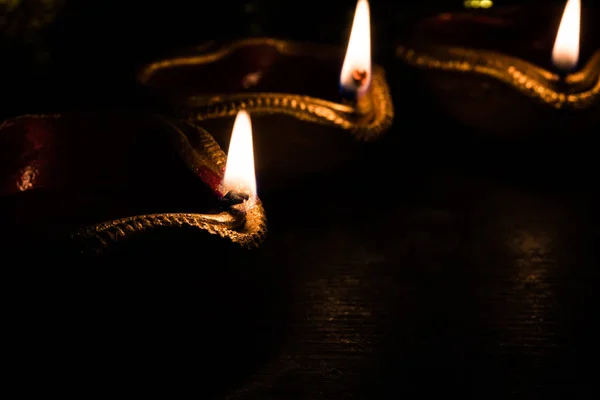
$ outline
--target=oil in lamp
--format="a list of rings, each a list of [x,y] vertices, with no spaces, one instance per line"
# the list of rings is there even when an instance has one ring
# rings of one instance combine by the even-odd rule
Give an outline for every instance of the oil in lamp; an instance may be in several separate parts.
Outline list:
[[[567,129],[570,133],[591,131],[600,121],[600,33],[597,27],[597,9],[585,8],[582,13],[580,0],[568,0],[565,6],[553,4],[480,9],[474,12],[447,13],[427,18],[418,22],[397,49],[398,58],[422,77],[439,103],[456,119],[480,131],[504,136],[511,135],[518,137]]]
[[[162,230],[179,229],[198,237],[227,243],[227,247],[254,248],[260,244],[266,234],[266,220],[262,204],[257,197],[253,165],[252,134],[248,116],[242,113],[238,118],[232,136],[229,159],[207,131],[188,123],[151,115],[127,115],[91,112],[54,115],[27,115],[5,121],[0,126],[0,211],[3,231],[12,239],[2,245],[19,247],[36,240],[64,243],[69,250],[92,255],[105,254],[135,238],[150,236]]]
[[[348,141],[369,141],[377,138],[390,127],[393,117],[393,106],[383,67],[371,64],[370,14],[368,0],[359,0],[356,7],[350,38],[345,53],[340,48],[316,44],[293,42],[271,38],[250,38],[225,43],[211,42],[179,55],[150,63],[140,70],[137,81],[156,98],[165,99],[179,114],[208,128],[219,143],[224,143],[217,133],[225,131],[230,123],[223,119],[237,114],[239,110],[247,110],[257,117],[254,122],[261,125],[260,134],[255,137],[255,147],[260,155],[257,159],[257,170],[263,178],[281,172],[288,178],[295,172],[303,173],[322,170],[339,161],[334,159],[346,149],[355,149]]]

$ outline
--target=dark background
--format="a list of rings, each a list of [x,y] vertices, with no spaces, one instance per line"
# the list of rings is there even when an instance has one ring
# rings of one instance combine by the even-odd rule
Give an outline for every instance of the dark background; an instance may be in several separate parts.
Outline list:
[[[239,258],[234,265],[206,249],[188,253],[189,259],[168,259],[168,246],[154,266],[118,262],[88,275],[85,264],[78,273],[58,263],[39,263],[31,254],[3,263],[3,268],[20,269],[35,283],[9,292],[5,329],[14,335],[3,346],[12,355],[8,366],[20,391],[83,397],[98,393],[157,394],[173,397],[276,399],[423,398],[445,396],[468,398],[594,398],[598,368],[598,223],[595,139],[584,135],[565,135],[509,141],[484,136],[456,124],[408,79],[394,78],[393,46],[407,25],[424,14],[462,8],[462,1],[390,2],[371,0],[375,60],[388,70],[396,108],[395,125],[381,142],[368,146],[352,166],[294,182],[258,186],[269,217],[269,236],[259,251]],[[144,2],[70,1],[55,9],[56,15],[45,24],[27,27],[35,6],[23,13],[21,23],[3,31],[0,73],[2,118],[33,112],[142,107],[132,76],[144,62],[206,40],[254,36],[270,36],[335,44],[346,43],[355,1]],[[108,283],[99,299],[90,299],[85,290],[100,275]],[[121,282],[123,270],[134,269],[143,285]],[[120,303],[109,301],[118,290]]]

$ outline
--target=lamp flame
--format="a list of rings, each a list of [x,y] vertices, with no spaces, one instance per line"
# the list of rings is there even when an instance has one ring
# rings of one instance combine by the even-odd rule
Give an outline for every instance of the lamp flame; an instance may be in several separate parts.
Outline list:
[[[371,79],[371,45],[370,22],[370,10],[368,0],[358,0],[345,57],[341,72],[340,80],[340,84],[343,90],[362,94],[368,89]]]
[[[250,196],[245,205],[250,206],[255,202],[257,194],[252,136],[252,128],[249,114],[244,109],[237,114],[233,127],[229,147],[227,161],[222,185],[223,193],[231,191],[241,192]]]
[[[572,69],[578,64],[580,41],[580,30],[581,8],[580,0],[568,0],[565,7],[559,27],[556,38],[552,54],[552,60],[554,65],[562,71],[567,71]]]

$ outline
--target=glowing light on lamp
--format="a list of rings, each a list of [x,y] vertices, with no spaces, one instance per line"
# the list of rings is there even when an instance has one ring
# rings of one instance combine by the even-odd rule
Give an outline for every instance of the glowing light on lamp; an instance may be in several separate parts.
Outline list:
[[[463,4],[465,8],[481,8],[485,9],[490,8],[494,5],[492,0],[464,0]]]

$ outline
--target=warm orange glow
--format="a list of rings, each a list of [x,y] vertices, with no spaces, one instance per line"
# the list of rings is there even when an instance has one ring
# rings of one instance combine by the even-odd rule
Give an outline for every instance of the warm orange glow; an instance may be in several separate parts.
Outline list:
[[[246,204],[251,206],[254,202],[257,194],[254,161],[251,120],[249,114],[243,110],[237,114],[234,124],[231,137],[223,182],[223,194],[231,190],[247,193],[250,197]]]
[[[359,0],[357,4],[347,49],[340,77],[340,84],[344,90],[362,93],[368,89],[371,78],[371,46],[370,23],[370,12],[368,0]]]
[[[556,38],[552,54],[552,60],[555,66],[564,71],[572,70],[578,63],[580,42],[580,30],[581,8],[580,0],[568,0],[564,10]]]

